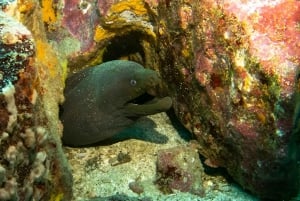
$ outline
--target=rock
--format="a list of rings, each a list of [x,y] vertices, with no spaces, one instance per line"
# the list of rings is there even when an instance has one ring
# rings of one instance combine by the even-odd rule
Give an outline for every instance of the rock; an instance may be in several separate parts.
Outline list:
[[[202,176],[203,168],[199,159],[198,152],[194,149],[187,147],[179,146],[177,147],[171,148],[159,151],[157,158],[157,178],[156,183],[161,191],[165,193],[171,193],[175,190],[184,192],[188,192],[199,195],[199,196],[203,196],[204,192],[202,185]]]
[[[152,201],[152,199],[147,197],[138,198],[136,197],[130,197],[124,194],[115,194],[117,195],[113,195],[108,197],[103,197],[93,198],[86,201]]]
[[[59,137],[59,132],[57,121],[55,127],[50,121],[50,116],[46,113],[54,110],[46,110],[46,102],[50,102],[50,100],[44,102],[44,98],[48,92],[44,90],[44,84],[39,83],[42,76],[41,72],[42,64],[38,62],[37,56],[41,53],[36,48],[38,45],[37,41],[42,40],[42,37],[37,38],[22,24],[16,20],[19,16],[14,12],[7,12],[13,10],[19,10],[14,8],[18,8],[14,1],[7,1],[2,8],[6,13],[0,11],[0,105],[0,181],[1,185],[0,190],[0,200],[71,200],[72,194],[72,176],[64,155],[62,149]],[[42,30],[35,30],[35,33],[44,31]],[[12,14],[15,18],[11,17],[7,13]],[[58,112],[58,106],[56,101],[56,109]]]
[[[160,71],[167,83],[169,92],[173,95],[175,112],[180,120],[190,131],[194,133],[200,145],[200,153],[204,155],[213,166],[225,167],[235,180],[247,189],[263,198],[276,199],[289,199],[298,193],[299,187],[299,165],[296,156],[299,151],[299,144],[295,145],[300,133],[293,131],[293,114],[296,103],[295,98],[295,92],[299,90],[297,76],[300,58],[299,45],[300,32],[298,27],[300,19],[300,2],[277,1],[273,3],[266,1],[229,1],[171,1],[158,3],[158,30],[157,37],[160,62]]]
[[[70,72],[76,71],[83,68],[116,59],[130,59],[148,65],[152,64],[146,62],[154,62],[147,58],[153,56],[152,51],[155,51],[151,47],[150,43],[154,43],[155,37],[154,28],[149,13],[149,9],[143,0],[109,1],[96,1],[85,2],[78,0],[73,0],[65,3],[64,7],[57,10],[56,15],[60,16],[55,24],[55,29],[48,31],[48,35],[54,45],[56,44],[60,52],[66,55]],[[57,4],[52,7],[59,7]]]

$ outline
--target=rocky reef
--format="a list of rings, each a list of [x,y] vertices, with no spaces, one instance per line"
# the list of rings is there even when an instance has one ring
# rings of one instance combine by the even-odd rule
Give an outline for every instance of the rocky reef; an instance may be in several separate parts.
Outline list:
[[[173,98],[175,115],[187,129],[193,134],[198,143],[198,150],[206,159],[205,163],[213,167],[224,167],[235,180],[246,189],[262,198],[273,199],[288,199],[296,195],[300,187],[298,110],[299,106],[297,95],[299,91],[298,73],[300,58],[300,2],[280,0],[273,1],[235,0],[181,0],[177,1],[135,0],[116,0],[90,1],[78,0],[62,1],[31,0],[27,1],[3,1],[0,5],[5,14],[0,19],[5,29],[0,29],[1,39],[1,71],[0,75],[1,99],[2,104],[0,122],[2,155],[0,181],[4,186],[2,190],[7,193],[8,186],[15,186],[9,196],[19,197],[30,190],[18,190],[14,184],[30,180],[31,190],[46,185],[43,173],[35,187],[35,182],[29,178],[34,167],[42,167],[54,177],[48,184],[54,188],[47,197],[69,196],[71,183],[68,170],[62,180],[53,171],[66,166],[59,139],[61,128],[58,118],[58,104],[63,100],[62,95],[63,83],[66,76],[80,69],[114,59],[127,59],[136,61],[149,68],[157,70],[165,81],[157,93],[168,94]],[[48,136],[44,145],[39,145],[38,141],[41,130]],[[17,169],[25,166],[29,169],[25,175],[21,176]],[[17,30],[17,34],[6,34],[2,31],[10,28],[12,33]],[[18,164],[10,165],[11,160]],[[31,196],[35,193],[26,193]]]
[[[70,200],[72,196],[72,176],[66,160],[63,154],[59,136],[61,129],[57,117],[54,112],[58,109],[57,100],[52,102],[47,97],[50,93],[44,88],[47,82],[52,77],[47,73],[42,71],[48,68],[39,57],[41,53],[37,48],[42,39],[35,40],[35,36],[22,24],[17,19],[10,16],[11,11],[16,18],[15,6],[10,0],[9,4],[0,4],[5,12],[0,11],[0,61],[1,65],[0,70],[0,139],[0,200],[6,201],[21,200]],[[47,76],[44,83],[40,83],[44,76]],[[43,30],[33,30],[37,33],[43,32]],[[48,109],[51,104],[55,108]],[[33,19],[28,16],[28,20]]]
[[[299,2],[295,3],[279,2],[275,5],[261,2],[256,4],[251,1],[242,2],[228,1],[218,5],[208,1],[197,2],[191,1],[188,5],[183,2],[172,2],[168,5],[159,4],[158,9],[160,21],[165,23],[161,25],[162,32],[158,35],[160,66],[160,71],[167,82],[168,88],[176,101],[174,108],[181,121],[190,131],[194,133],[200,145],[200,151],[207,159],[207,163],[213,166],[225,167],[235,180],[244,187],[264,198],[275,199],[286,199],[296,194],[299,188],[299,165],[294,154],[300,151],[295,145],[295,138],[299,138],[299,133],[293,132],[293,114],[296,103],[295,92],[299,91],[297,76],[299,64],[299,29],[296,28],[300,18],[299,14],[300,6]],[[255,6],[259,12],[252,13],[251,6]],[[289,14],[285,13],[289,9]],[[287,28],[282,29],[277,26]]]

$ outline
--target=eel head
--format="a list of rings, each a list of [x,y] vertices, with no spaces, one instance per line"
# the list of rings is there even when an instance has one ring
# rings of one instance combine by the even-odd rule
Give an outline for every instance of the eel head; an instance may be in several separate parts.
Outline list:
[[[123,105],[123,112],[127,118],[137,118],[143,116],[150,115],[166,111],[172,106],[172,101],[171,97],[165,96],[167,97],[161,97],[157,94],[159,86],[161,85],[161,79],[158,73],[152,70],[143,68],[136,72],[134,76],[132,76],[128,83],[131,85],[132,90],[125,99],[127,101]]]

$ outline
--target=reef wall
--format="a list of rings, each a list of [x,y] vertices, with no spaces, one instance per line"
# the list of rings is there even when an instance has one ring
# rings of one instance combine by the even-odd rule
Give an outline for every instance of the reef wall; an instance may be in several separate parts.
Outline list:
[[[0,200],[29,200],[71,200],[72,196],[72,175],[67,161],[63,153],[60,138],[62,127],[58,119],[58,102],[62,101],[63,80],[59,68],[61,67],[58,62],[54,53],[51,49],[45,36],[44,23],[37,17],[41,16],[40,8],[38,2],[34,1],[31,2],[27,1],[28,4],[19,4],[15,1],[4,2],[1,0],[0,22],[0,114]]]
[[[175,101],[174,108],[179,119],[190,131],[194,133],[200,145],[200,153],[206,157],[206,164],[213,166],[225,167],[232,177],[245,188],[262,197],[272,199],[286,199],[296,194],[299,189],[299,156],[299,132],[294,132],[293,115],[296,102],[295,93],[299,92],[297,74],[299,69],[300,53],[299,49],[300,35],[299,25],[300,15],[300,2],[284,1],[190,1],[171,1],[167,3],[159,3],[158,8],[159,30],[157,37],[159,52],[159,70],[164,77],[168,87],[168,91],[172,94]]]
[[[246,189],[264,198],[275,199],[288,199],[296,194],[299,189],[299,146],[298,115],[293,115],[299,103],[296,95],[299,91],[298,73],[300,58],[300,2],[290,0],[262,1],[246,0],[179,0],[175,1],[137,0],[82,0],[40,1],[30,0],[28,1],[8,1],[1,4],[2,10],[24,24],[31,32],[26,31],[23,35],[28,36],[35,47],[26,52],[28,58],[11,74],[4,71],[2,80],[1,110],[6,116],[1,117],[1,136],[8,136],[7,140],[1,140],[1,151],[6,152],[11,149],[24,150],[16,146],[27,146],[22,136],[38,136],[40,127],[49,136],[46,148],[41,148],[35,144],[32,152],[36,155],[42,150],[47,156],[42,164],[54,164],[57,169],[64,167],[65,161],[59,140],[61,130],[58,118],[58,105],[62,100],[63,82],[67,74],[92,65],[119,58],[134,60],[149,68],[159,71],[165,82],[159,93],[167,93],[173,98],[175,113],[185,127],[193,133],[199,144],[199,152],[208,159],[204,162],[213,167],[225,167],[234,179]],[[66,171],[65,179],[48,181],[53,185],[54,192],[50,197],[62,195],[69,197],[70,172]],[[6,176],[0,182],[10,182],[8,178],[19,177],[18,173],[9,164],[10,159],[3,157],[0,162]],[[32,108],[30,113],[31,119],[26,121],[14,112],[22,109],[17,100],[19,94],[27,100],[23,112],[28,107]],[[28,172],[22,180],[28,179],[34,163],[40,163],[38,157],[30,157]],[[7,101],[13,98],[11,94],[15,94],[16,109],[11,109]],[[50,175],[57,179],[53,166],[47,166]],[[14,124],[8,123],[10,118],[17,118]],[[10,168],[14,177],[8,177],[10,171],[6,168]],[[57,189],[56,182],[65,187]],[[2,88],[15,86],[8,91]],[[2,37],[2,45],[8,40]],[[31,87],[23,93],[29,83]],[[18,89],[18,85],[27,84]],[[4,16],[1,20],[11,18]]]

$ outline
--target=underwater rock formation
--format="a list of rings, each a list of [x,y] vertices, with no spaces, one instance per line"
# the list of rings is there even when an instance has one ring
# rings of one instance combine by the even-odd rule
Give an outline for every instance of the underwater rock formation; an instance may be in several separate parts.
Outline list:
[[[30,89],[30,85],[35,82],[35,72],[30,62],[33,58],[34,50],[34,46],[31,33],[22,25],[12,18],[0,11],[0,17],[1,21],[0,30],[0,48],[1,54],[0,61],[1,65],[0,84],[0,98],[1,106],[0,110],[1,114],[0,123],[0,140],[1,146],[0,150],[1,154],[0,162],[1,176],[0,183],[2,188],[0,190],[0,200],[19,200],[19,191],[27,199],[33,196],[33,192],[38,190],[38,186],[34,185],[35,181],[43,178],[45,174],[45,162],[47,155],[43,150],[31,156],[29,151],[35,148],[37,143],[43,144],[43,140],[47,134],[43,127],[35,127],[32,123],[32,114],[33,106],[36,102],[36,92],[34,88]],[[28,182],[28,186],[23,186],[24,182]],[[36,138],[39,134],[40,137],[38,143]],[[19,184],[22,189],[17,189]],[[23,128],[22,124],[25,124]]]
[[[157,158],[157,174],[158,172],[156,183],[161,191],[165,193],[173,193],[174,190],[178,190],[184,192],[189,192],[200,196],[204,196],[204,190],[202,186],[202,176],[203,168],[199,159],[198,152],[194,149],[187,147],[176,147],[164,150],[159,150]]]
[[[43,88],[44,84],[40,83],[42,64],[38,57],[40,53],[36,48],[41,37],[36,40],[34,35],[22,24],[18,20],[20,16],[16,2],[9,1],[0,5],[2,9],[7,13],[0,11],[0,108],[0,200],[6,201],[23,200],[71,200],[72,192],[72,178],[70,170],[63,154],[59,136],[58,122],[54,121],[57,125],[51,127],[50,116],[46,112],[46,103],[43,98],[47,96],[48,92]],[[35,30],[35,32],[43,32],[43,30]],[[33,19],[28,16],[27,20]],[[50,112],[55,110],[47,110]],[[47,74],[44,70],[44,75]]]
[[[66,65],[70,74],[85,67],[116,59],[129,59],[159,71],[166,84],[159,89],[162,94],[169,93],[174,102],[174,109],[177,116],[187,129],[194,133],[199,144],[199,152],[207,158],[206,163],[215,166],[225,167],[233,178],[245,188],[263,198],[276,199],[288,199],[297,193],[299,186],[299,168],[297,164],[299,148],[299,132],[294,130],[293,116],[296,103],[295,92],[299,91],[297,72],[299,67],[300,33],[299,29],[300,13],[300,2],[280,0],[275,1],[231,0],[181,0],[177,1],[133,0],[119,0],[83,1],[79,0],[61,1],[40,1],[30,0],[24,2],[15,9],[10,9],[9,5],[16,5],[16,1],[8,1],[2,5],[2,9],[14,15],[20,15],[23,21],[33,33],[37,49],[36,58],[41,68],[37,68],[41,83],[46,88],[36,88],[37,99],[46,109],[46,121],[58,132],[55,126],[59,125],[57,111],[62,84],[66,76]],[[23,70],[17,67],[15,71],[0,73],[12,82],[21,83],[22,78],[32,67]],[[8,112],[6,101],[2,94],[3,105],[0,128],[7,129],[7,120],[12,113]],[[32,121],[18,119],[18,128],[24,133],[24,126],[31,125]],[[31,102],[33,91],[28,89],[23,97],[28,97],[28,102],[35,111],[39,110]],[[38,81],[28,82],[35,87]],[[5,152],[10,146],[1,146]],[[56,148],[60,150],[60,145],[55,141]],[[2,77],[2,86],[7,83]],[[39,120],[42,112],[37,112]],[[42,19],[43,25],[36,22]],[[50,85],[58,82],[58,86]]]
[[[210,1],[192,1],[188,3],[171,1],[169,4],[161,3],[158,8],[158,16],[161,30],[158,34],[160,70],[174,99],[174,108],[177,115],[188,129],[194,133],[200,145],[200,151],[207,159],[207,163],[213,166],[225,167],[233,178],[245,188],[264,198],[277,199],[288,199],[296,194],[299,189],[299,167],[296,156],[299,151],[294,140],[299,137],[299,133],[293,132],[293,115],[296,102],[294,94],[298,89],[297,73],[300,59],[299,44],[300,31],[298,27],[300,19],[300,2],[292,2],[278,1],[274,5],[265,1],[225,1],[221,3]],[[256,6],[255,12],[252,6]]]

